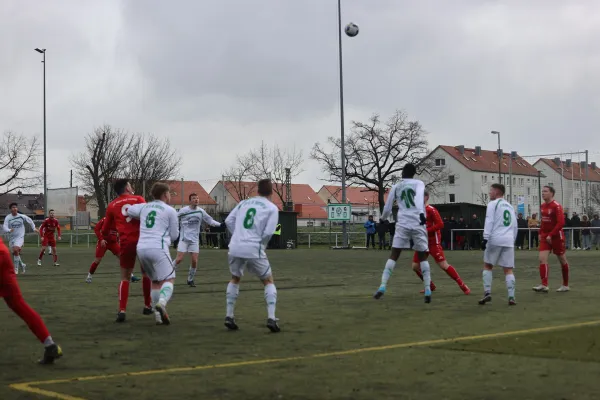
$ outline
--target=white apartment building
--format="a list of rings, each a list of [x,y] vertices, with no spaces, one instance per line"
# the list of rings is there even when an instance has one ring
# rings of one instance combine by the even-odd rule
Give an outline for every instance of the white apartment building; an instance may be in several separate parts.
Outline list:
[[[506,198],[514,207],[517,212],[523,212],[525,217],[535,213],[539,213],[540,198],[539,191],[539,172],[533,166],[513,152],[509,154],[503,154],[500,165],[497,151],[482,150],[480,146],[473,148],[467,148],[463,146],[453,146],[439,145],[427,157],[434,159],[434,168],[447,168],[448,182],[430,195],[430,203],[435,204],[458,203],[467,203],[485,205],[489,202],[489,188],[491,184],[499,182],[506,185]],[[418,177],[427,183],[429,175],[425,172]]]

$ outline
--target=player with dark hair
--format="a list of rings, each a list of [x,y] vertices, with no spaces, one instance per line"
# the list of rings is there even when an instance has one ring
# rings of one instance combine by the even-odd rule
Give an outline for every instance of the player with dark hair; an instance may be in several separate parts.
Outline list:
[[[19,273],[19,265],[21,268],[21,272],[26,273],[26,265],[21,258],[21,250],[24,245],[25,232],[25,224],[29,225],[33,231],[40,233],[36,227],[32,219],[25,215],[18,212],[18,204],[14,202],[9,205],[11,213],[4,218],[3,231],[10,233],[9,238],[9,246],[13,255],[14,271],[15,275]]]
[[[541,281],[540,285],[533,287],[533,291],[544,293],[549,292],[548,283],[549,268],[548,261],[550,252],[554,253],[561,265],[563,282],[556,292],[566,292],[570,290],[569,285],[569,265],[566,256],[566,251],[565,236],[563,230],[565,223],[563,208],[558,202],[554,200],[555,190],[552,186],[544,186],[542,192],[542,198],[544,202],[541,205],[541,224],[539,232],[539,260],[540,264],[539,268]]]
[[[61,230],[59,222],[55,217],[55,210],[51,209],[49,212],[49,217],[44,220],[40,227],[40,236],[42,236],[42,245],[37,264],[38,266],[42,266],[42,260],[44,256],[46,250],[49,245],[52,251],[54,266],[59,266],[57,253],[56,248],[56,241],[55,232],[58,236],[58,240],[61,241]]]
[[[114,191],[119,196],[108,205],[106,213],[106,219],[102,231],[103,238],[108,238],[112,229],[118,232],[120,244],[120,251],[121,281],[119,285],[119,310],[116,322],[124,322],[126,318],[126,311],[129,293],[130,278],[135,265],[137,254],[136,248],[140,232],[140,222],[130,217],[127,213],[128,208],[135,204],[146,203],[143,197],[134,195],[133,188],[127,179],[118,179],[114,185]],[[142,269],[143,279],[144,315],[153,315],[151,296],[151,280],[147,277]],[[106,247],[107,243],[106,239],[101,241],[101,246]]]

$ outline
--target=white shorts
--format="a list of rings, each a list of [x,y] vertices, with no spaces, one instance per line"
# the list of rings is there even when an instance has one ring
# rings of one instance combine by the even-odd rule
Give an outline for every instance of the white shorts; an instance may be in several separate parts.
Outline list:
[[[9,248],[12,249],[13,247],[17,247],[22,248],[24,244],[24,238],[23,237],[19,238],[11,239],[9,243]]]
[[[411,249],[410,241],[413,240],[413,245],[412,249],[419,252],[424,252],[428,251],[428,237],[425,225],[421,225],[416,228],[409,228],[396,226],[395,234],[393,239],[392,246],[393,248],[404,249]]]
[[[257,258],[252,259],[236,257],[229,255],[228,258],[230,271],[232,275],[238,277],[242,277],[244,273],[244,267],[251,273],[258,277],[259,279],[263,280],[271,276],[272,274],[271,268],[268,259],[264,258],[256,259]]]
[[[484,253],[484,263],[505,268],[514,268],[515,262],[514,247],[502,247],[498,246],[488,245]]]
[[[159,282],[175,278],[175,267],[168,250],[160,249],[137,249],[137,255],[144,271],[152,281],[156,281]]]
[[[177,248],[177,251],[183,253],[199,253],[199,243],[197,242],[179,241]]]

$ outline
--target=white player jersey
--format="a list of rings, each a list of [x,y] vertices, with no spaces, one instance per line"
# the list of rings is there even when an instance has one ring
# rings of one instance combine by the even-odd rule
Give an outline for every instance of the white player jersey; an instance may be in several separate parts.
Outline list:
[[[492,201],[488,204],[486,214],[484,230],[484,240],[487,240],[489,245],[500,247],[514,247],[518,229],[516,217],[514,209],[505,199],[501,198]]]
[[[131,217],[140,220],[140,236],[137,245],[137,249],[164,249],[167,251],[172,241],[176,240],[179,234],[179,224],[176,210],[162,201],[155,200],[149,203],[132,205],[127,210],[127,214]]]
[[[213,227],[220,226],[220,223],[216,221],[203,209],[199,207],[193,208],[191,206],[187,206],[180,209],[178,213],[178,217],[180,222],[180,241],[184,241],[190,243],[198,243],[199,241],[200,230],[203,222]]]
[[[275,231],[278,222],[279,212],[278,208],[270,201],[266,198],[262,197],[255,197],[243,201],[230,213],[225,222],[232,235],[229,245],[229,255],[236,257],[253,259],[266,257],[265,248]]]
[[[32,219],[25,215],[18,213],[15,217],[11,213],[5,217],[3,228],[4,232],[10,232],[11,228],[13,230],[10,234],[10,241],[17,239],[25,237],[25,224],[29,224],[33,231],[36,227]]]
[[[391,214],[394,201],[398,204],[398,211],[396,221],[397,226],[408,228],[414,228],[420,225],[420,214],[425,214],[425,206],[424,197],[425,185],[421,180],[413,179],[404,179],[403,181],[393,186],[390,191],[381,218],[386,221]]]

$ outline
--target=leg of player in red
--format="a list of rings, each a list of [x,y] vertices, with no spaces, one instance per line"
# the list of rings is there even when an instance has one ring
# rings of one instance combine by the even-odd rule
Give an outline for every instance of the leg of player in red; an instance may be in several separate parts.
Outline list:
[[[37,264],[38,266],[42,266],[42,260],[44,256],[48,245],[46,237],[42,238],[42,244],[40,253],[38,259]]]
[[[454,280],[465,295],[470,295],[470,288],[463,282],[455,268],[448,263],[445,258],[443,251],[440,246],[434,246],[430,243],[430,253],[433,257],[438,265],[448,276]],[[423,280],[418,261],[418,259],[415,254],[412,265],[415,272],[421,280]],[[431,287],[432,291],[436,289],[432,282]]]
[[[2,297],[10,309],[24,321],[32,332],[45,347],[43,358],[38,361],[42,364],[51,364],[63,355],[62,350],[53,340],[39,314],[30,307],[25,301],[22,295],[16,279],[10,254],[4,244],[0,240],[0,297]]]
[[[119,285],[119,310],[116,322],[124,322],[126,318],[126,310],[128,301],[130,281],[135,264],[137,254],[136,247],[136,243],[131,244],[121,243],[120,263],[121,265],[121,281]],[[152,282],[142,269],[143,279],[142,277],[143,285],[144,304],[143,315],[153,315],[151,292]]]
[[[548,259],[551,252],[555,254],[561,266],[562,278],[563,278],[562,285],[557,290],[557,292],[567,292],[570,290],[569,283],[569,265],[566,256],[566,249],[564,241],[559,238],[548,240],[548,238],[540,238],[540,247],[539,258],[540,264],[539,268],[540,272],[541,284],[532,288],[535,292],[548,293],[549,291],[548,285],[549,269]]]
[[[412,262],[412,268],[413,270],[420,279],[422,282],[423,280],[423,276],[420,267],[420,262],[417,251],[416,253],[415,251],[414,254]],[[436,290],[436,286],[432,280],[431,279],[430,284],[431,291],[435,291]],[[424,290],[421,290],[420,293],[424,293]]]
[[[95,260],[91,265],[86,279],[86,283],[92,283],[92,277],[104,256],[107,250],[110,250],[118,258],[120,253],[120,248],[118,243],[114,242],[107,242],[105,246],[102,246],[100,240],[97,244],[95,252]]]

